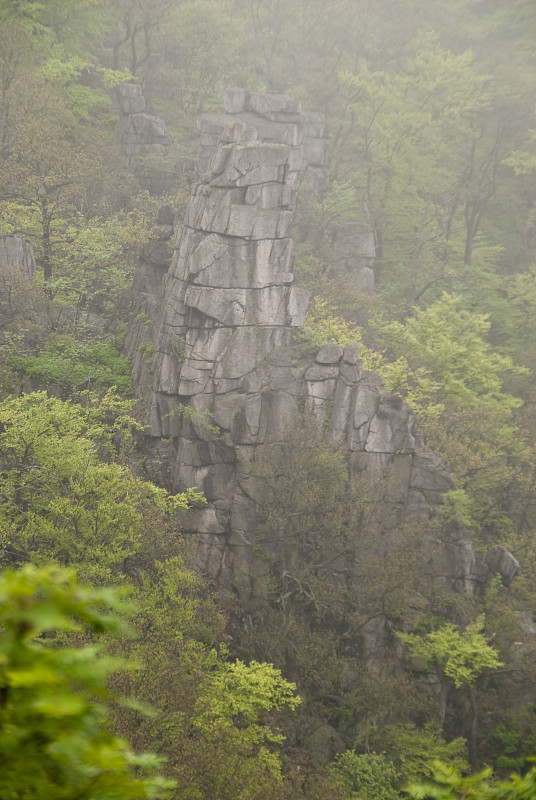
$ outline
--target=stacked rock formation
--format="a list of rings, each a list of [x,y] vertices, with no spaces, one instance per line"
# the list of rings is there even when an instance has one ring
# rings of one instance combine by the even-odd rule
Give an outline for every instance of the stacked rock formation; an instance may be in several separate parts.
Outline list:
[[[380,378],[363,370],[358,344],[324,346],[315,353],[293,340],[296,329],[304,322],[308,294],[293,285],[291,226],[298,188],[307,168],[302,136],[308,122],[302,118],[298,104],[278,96],[249,96],[247,103],[274,117],[285,142],[262,142],[248,138],[248,121],[230,113],[219,133],[219,144],[200,183],[193,189],[184,224],[177,234],[174,256],[158,297],[149,299],[128,333],[128,349],[134,360],[134,383],[146,410],[148,464],[154,478],[175,491],[195,485],[205,493],[208,504],[188,514],[188,531],[197,534],[199,568],[226,590],[256,572],[254,549],[258,509],[263,499],[262,481],[256,475],[255,458],[259,445],[284,443],[301,412],[309,413],[337,446],[346,451],[350,469],[389,483],[381,519],[384,529],[392,531],[411,514],[427,514],[453,485],[437,456],[425,450],[411,409],[398,398],[384,391]],[[489,571],[484,562],[477,562],[465,531],[456,531],[434,554],[440,572],[455,586],[471,590]],[[227,95],[227,109],[237,100],[237,91]]]
[[[128,166],[138,172],[142,185],[153,194],[161,194],[170,189],[174,181],[174,174],[168,170],[153,163],[147,167],[140,165],[140,158],[151,156],[169,156],[174,137],[167,130],[164,121],[159,117],[146,111],[146,105],[141,86],[133,83],[124,83],[117,86],[116,93],[120,107],[120,116],[114,132],[114,141],[126,158]]]
[[[299,103],[286,97],[249,93],[242,88],[226,89],[223,96],[224,113],[202,115],[198,120],[200,135],[200,145],[194,168],[198,175],[202,175],[209,167],[210,162],[225,136],[225,130],[238,121],[245,124],[243,131],[243,141],[300,145],[307,164],[304,180],[310,182],[317,193],[322,194],[329,188],[328,160],[329,156],[329,141],[325,134],[325,119],[322,113],[302,110]],[[370,294],[374,293],[374,275],[373,268],[375,252],[374,234],[366,223],[355,221],[342,224],[336,232],[333,244],[332,269],[338,274],[344,277],[350,276],[359,291]],[[316,232],[308,231],[309,238],[314,241]]]
[[[328,188],[328,161],[329,143],[324,133],[325,125],[324,115],[318,112],[303,111],[299,102],[280,95],[267,95],[247,92],[243,87],[224,90],[223,99],[224,113],[202,115],[198,120],[201,137],[196,167],[199,174],[203,174],[208,168],[211,160],[226,134],[224,132],[236,122],[244,123],[245,127],[241,127],[243,142],[283,143],[293,147],[300,146],[307,165],[307,180],[311,181],[317,191],[322,192]]]
[[[300,145],[302,138],[297,132],[295,145],[243,142],[246,123],[233,119],[222,132],[222,143],[211,161],[210,170],[193,190],[183,228],[179,231],[173,263],[165,282],[164,301],[155,334],[155,376],[149,414],[151,434],[157,437],[170,435],[176,427],[171,418],[178,398],[219,395],[238,389],[244,377],[272,350],[290,344],[292,328],[303,324],[307,306],[307,293],[293,286],[292,263],[292,244],[289,234],[298,190],[306,165]],[[282,105],[276,96],[274,104]]]

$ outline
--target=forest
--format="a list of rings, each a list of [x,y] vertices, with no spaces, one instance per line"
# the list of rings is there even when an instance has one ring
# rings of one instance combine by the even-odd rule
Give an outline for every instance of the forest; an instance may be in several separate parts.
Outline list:
[[[108,800],[148,798],[178,800],[488,800],[536,798],[536,499],[536,5],[534,0],[0,0],[0,797],[6,800]],[[266,150],[247,138],[255,103],[275,127],[281,106],[290,132],[304,120],[326,144],[323,178],[310,180],[289,143],[265,145],[305,174],[300,190],[263,178],[289,222],[291,233],[256,237],[291,244],[277,252],[285,287],[273,297],[310,298],[283,349],[225,377],[228,400],[216,400],[218,381],[196,396],[195,384],[190,339],[165,313],[176,292],[165,276],[181,264],[201,196],[240,192],[213,167],[224,149],[238,171],[240,153]],[[368,443],[347,447],[337,433],[339,393],[282,401],[273,384],[285,371],[326,384],[349,374],[382,418],[397,419],[406,436],[368,454]],[[210,162],[211,180],[197,170],[215,119],[241,88],[251,109]],[[185,293],[201,305],[222,297],[222,324],[236,331],[240,313],[260,343],[265,334],[240,297],[230,305],[224,284],[213,283],[209,299],[192,284]],[[269,403],[277,429],[294,416],[282,435],[252,432],[255,423],[261,432]],[[256,246],[245,236],[232,265],[237,276]],[[427,484],[418,497],[405,489],[417,461]],[[366,285],[354,273],[357,241],[365,245]],[[273,211],[268,191],[255,199],[259,220]],[[20,245],[25,257],[16,267],[3,254]],[[456,572],[454,552],[464,555],[467,572]]]

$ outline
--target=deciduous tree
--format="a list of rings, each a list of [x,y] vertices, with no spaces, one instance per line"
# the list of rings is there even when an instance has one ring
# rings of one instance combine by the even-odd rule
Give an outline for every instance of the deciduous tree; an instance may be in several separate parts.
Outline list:
[[[461,632],[452,623],[447,623],[425,635],[402,633],[397,634],[408,645],[413,656],[422,659],[436,670],[441,686],[439,716],[441,726],[445,718],[449,685],[453,683],[456,689],[467,687],[470,699],[472,715],[469,739],[469,752],[472,769],[476,771],[478,764],[477,741],[478,713],[475,684],[478,677],[484,670],[494,670],[503,665],[496,650],[489,645],[482,631],[485,617],[481,617],[466,627],[465,631]]]
[[[37,569],[27,564],[20,572],[6,571],[0,575],[0,690],[0,791],[3,796],[13,798],[31,797],[42,800],[53,797],[65,800],[88,796],[112,800],[116,798],[155,798],[168,796],[173,783],[158,776],[148,776],[162,761],[153,756],[133,753],[128,743],[107,731],[109,703],[120,699],[109,690],[108,681],[115,671],[126,666],[120,660],[107,658],[96,644],[81,646],[59,644],[54,640],[58,636],[89,631],[96,636],[105,632],[116,636],[124,631],[124,603],[112,589],[93,589],[78,583],[74,572],[52,567]]]

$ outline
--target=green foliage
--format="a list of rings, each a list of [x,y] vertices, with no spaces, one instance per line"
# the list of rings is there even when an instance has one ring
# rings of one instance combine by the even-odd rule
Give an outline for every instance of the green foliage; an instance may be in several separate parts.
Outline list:
[[[175,128],[183,142],[191,137],[195,119],[199,114],[217,110],[220,106],[222,89],[230,85],[242,85],[240,76],[241,39],[244,26],[243,14],[232,14],[233,5],[225,0],[185,0],[180,3],[169,3],[167,11],[158,3],[163,12],[159,18],[158,8],[151,8],[151,2],[136,3],[137,8],[134,14],[148,16],[150,32],[163,46],[164,57],[156,65],[146,61],[145,72],[145,84],[149,93],[157,96],[165,117]],[[137,44],[140,60],[145,58],[143,51],[146,45],[141,34],[140,25]],[[121,54],[131,69],[132,55],[124,47]],[[123,17],[123,25],[129,21]]]
[[[295,695],[296,686],[283,679],[280,671],[267,664],[263,664],[253,661],[248,666],[239,660],[233,663],[224,663],[211,677],[206,696],[199,699],[200,716],[197,723],[202,728],[205,724],[209,728],[216,724],[217,719],[229,722],[239,714],[249,723],[258,723],[262,714],[272,709],[280,710],[284,706],[296,707],[301,700]],[[280,742],[282,737],[267,730],[262,732],[267,741]],[[258,732],[250,730],[247,735],[257,739]],[[208,702],[209,708],[205,710],[204,706]]]
[[[525,376],[526,368],[517,366],[509,356],[501,354],[489,341],[490,322],[486,315],[478,314],[465,309],[459,296],[445,294],[426,309],[417,309],[405,323],[391,322],[380,326],[380,335],[386,349],[383,358],[393,365],[402,364],[401,375],[397,388],[387,381],[387,387],[398,392],[421,412],[422,429],[427,438],[427,444],[439,452],[457,484],[456,493],[447,498],[446,513],[453,519],[464,519],[478,530],[486,529],[502,531],[512,525],[508,520],[508,497],[526,469],[526,460],[530,459],[523,434],[517,423],[517,411],[523,401],[506,389],[516,376]],[[379,365],[379,374],[393,374],[393,368]]]
[[[315,255],[320,255],[323,261],[329,261],[329,256],[342,223],[356,221],[358,203],[354,185],[349,181],[340,181],[334,180],[326,191],[321,194],[317,193],[312,185],[306,179],[300,190],[295,226],[301,239],[307,240],[309,231],[314,230],[316,238],[321,240],[320,249],[315,247]]]
[[[535,316],[536,300],[536,267],[532,266],[527,272],[520,273],[507,277],[505,285],[505,291],[508,301],[509,311],[507,333],[509,347],[515,354],[516,359],[521,363],[528,365],[533,373],[536,356],[536,350],[533,333],[536,322]]]
[[[186,349],[186,341],[184,337],[181,337],[176,334],[172,334],[171,339],[172,345],[172,349],[177,359],[177,361],[180,365],[184,362]]]
[[[369,753],[365,754],[358,754],[352,751],[348,751],[337,757],[334,768],[335,773],[341,778],[348,789],[351,800],[397,800],[402,797],[399,787],[400,775],[393,762],[384,754]]]
[[[87,40],[89,34],[95,34],[102,31],[103,15],[106,5],[106,0],[73,0],[67,5],[60,0],[4,0],[0,9],[0,20],[5,23],[16,23],[26,28],[36,34],[35,39],[43,48],[48,44],[58,41],[68,43],[74,47],[79,47],[83,40]]]
[[[142,83],[149,107],[173,126],[179,153],[195,150],[190,137],[197,114],[218,109],[224,84],[287,93],[326,114],[331,143],[331,188],[321,197],[302,194],[297,218],[304,254],[298,269],[316,298],[302,334],[311,346],[360,340],[364,366],[382,375],[386,387],[416,408],[428,447],[438,450],[457,487],[446,495],[440,517],[475,529],[482,546],[490,537],[509,542],[523,565],[534,559],[534,380],[513,363],[535,368],[535,103],[534,13],[532,0],[453,0],[449,3],[381,0],[250,0],[3,0],[0,4],[0,233],[16,232],[32,242],[50,294],[73,309],[77,327],[89,311],[110,318],[139,263],[139,253],[150,232],[159,198],[139,197],[122,209],[133,190],[119,158],[106,146],[111,138],[106,94],[79,84],[82,68],[90,66],[108,88],[131,73]],[[4,560],[83,561],[83,570],[97,581],[108,581],[120,566],[148,595],[139,619],[147,653],[159,653],[152,692],[162,696],[161,729],[150,732],[177,760],[187,795],[222,796],[278,796],[275,783],[263,783],[253,753],[232,773],[233,730],[224,736],[229,749],[206,737],[196,758],[200,734],[189,725],[208,670],[219,670],[211,648],[219,639],[204,616],[184,565],[166,563],[177,535],[167,513],[174,501],[127,476],[121,451],[130,449],[117,406],[79,428],[64,410],[52,415],[43,395],[7,418],[0,450]],[[367,681],[359,649],[361,625],[402,613],[412,576],[405,532],[396,528],[395,556],[391,559],[374,521],[374,502],[361,484],[349,488],[345,466],[313,430],[304,449],[293,431],[288,469],[275,451],[257,450],[253,463],[269,486],[257,539],[271,607],[261,615],[243,616],[257,637],[259,662],[268,654],[292,667],[321,716],[337,723],[351,742],[356,719],[379,719],[381,749],[386,739],[385,719],[417,713],[431,698],[396,687],[389,697],[386,678]],[[8,283],[1,299],[2,357],[16,356],[2,375],[3,386],[17,386],[14,365],[67,391],[114,384],[128,391],[128,370],[109,344],[55,337],[39,352],[48,334],[46,314],[8,328],[22,307]],[[375,237],[377,297],[359,296],[351,273],[341,278],[332,263],[334,237],[341,222],[366,219]],[[512,589],[509,612],[494,616],[497,645],[518,674],[532,681],[526,638],[513,621],[519,600],[530,614],[534,606],[528,569]],[[522,697],[521,682],[494,674],[495,698],[488,697],[482,720],[488,753],[504,745],[503,759],[522,757],[505,732],[489,746],[497,715],[508,732],[510,710],[497,711],[503,695]],[[220,436],[206,412],[177,411],[202,439]],[[426,735],[408,730],[406,751],[425,752]],[[459,598],[448,606],[466,620],[470,604]],[[462,719],[466,692],[452,690]],[[172,344],[178,362],[184,358],[184,341]],[[328,576],[336,552],[337,591]],[[382,482],[382,502],[397,490]],[[41,429],[33,413],[40,403],[44,409]],[[147,632],[153,624],[169,647]],[[13,434],[18,427],[25,441],[16,447]],[[145,167],[163,158],[155,153],[145,158]],[[438,671],[440,682],[454,685],[454,679]],[[108,69],[99,63],[105,45]],[[372,319],[377,308],[387,323]],[[156,574],[166,587],[159,595]]]
[[[67,55],[62,45],[55,45],[52,49],[42,68],[41,73],[47,81],[55,85],[64,99],[68,107],[78,119],[91,120],[111,104],[108,96],[103,90],[96,90],[88,86],[81,85],[79,81],[83,69],[89,66],[87,60],[77,55]]]
[[[357,326],[346,321],[336,314],[336,310],[326,301],[316,296],[309,305],[305,322],[298,334],[300,340],[312,346],[318,347],[328,344],[338,344],[343,347],[353,342],[361,340],[362,333]]]
[[[99,584],[132,576],[138,586],[136,593],[140,608],[134,619],[143,634],[136,642],[123,639],[110,647],[131,662],[151,662],[151,671],[113,677],[115,682],[132,700],[151,701],[156,707],[156,717],[132,724],[132,710],[116,708],[114,722],[121,732],[130,730],[141,747],[151,743],[169,755],[168,772],[180,778],[199,797],[212,797],[216,788],[219,798],[249,798],[269,794],[282,782],[280,750],[283,738],[273,726],[275,712],[298,705],[292,686],[269,664],[228,663],[224,646],[214,649],[222,634],[222,623],[210,600],[201,598],[202,585],[177,553],[176,533],[169,521],[176,511],[204,500],[194,489],[174,496],[133,476],[120,460],[128,454],[128,438],[137,427],[128,414],[129,404],[110,394],[85,406],[62,402],[41,392],[0,402],[0,493],[2,500],[0,515],[5,560],[29,559],[39,564],[50,562],[78,564],[79,571]]]
[[[12,368],[18,370],[35,379],[46,386],[55,385],[64,390],[75,391],[114,387],[120,392],[130,393],[132,389],[130,377],[130,360],[120,353],[111,340],[80,341],[70,334],[52,334],[41,354],[33,356],[12,356],[9,362]]]
[[[147,340],[139,345],[138,350],[143,353],[150,357],[154,354],[155,345],[152,340]]]
[[[357,70],[339,72],[340,93],[344,101],[341,124],[346,133],[341,139],[345,146],[335,156],[339,173],[343,166],[351,169],[358,196],[368,210],[370,220],[382,247],[379,254],[389,297],[397,291],[399,295],[395,302],[400,303],[401,297],[414,295],[428,281],[444,274],[444,254],[453,231],[444,224],[462,165],[457,159],[463,158],[464,136],[469,142],[472,137],[470,121],[486,104],[485,78],[472,68],[473,55],[469,52],[455,54],[440,45],[434,32],[421,31],[409,42],[403,57],[403,68],[396,70],[371,65],[362,59]],[[404,269],[397,274],[396,263],[404,263]]]
[[[317,296],[310,303],[304,325],[298,333],[298,338],[310,346],[318,347],[328,344],[338,344],[343,347],[357,341],[361,343],[360,353],[364,368],[374,372],[381,376],[384,380],[386,390],[404,397],[416,412],[428,419],[436,419],[444,409],[443,403],[438,402],[440,395],[440,386],[426,367],[419,366],[412,369],[404,355],[399,356],[395,361],[388,360],[379,352],[362,343],[363,332],[356,324],[347,321],[336,313],[336,309],[325,300]]]
[[[364,363],[368,369],[375,372],[383,378],[386,390],[403,397],[406,401],[419,416],[419,419],[424,421],[438,419],[444,410],[444,406],[438,382],[431,375],[427,368],[421,366],[411,367],[406,357],[402,355],[394,361],[387,360],[378,352],[368,348],[363,348]]]
[[[380,518],[391,498],[389,476],[378,472],[369,483],[370,474],[350,477],[344,452],[333,446],[320,423],[298,415],[284,443],[259,446],[248,466],[257,497],[263,497],[258,509],[258,527],[255,533],[257,572],[250,584],[241,585],[241,593],[265,594],[266,605],[253,613],[236,617],[233,638],[257,659],[268,658],[284,671],[290,669],[307,701],[300,713],[304,722],[316,727],[318,718],[327,719],[349,738],[355,738],[357,725],[362,726],[379,715],[394,720],[409,712],[406,703],[418,704],[401,671],[394,665],[388,675],[369,676],[360,654],[365,630],[381,630],[387,617],[400,616],[413,594],[422,544],[422,532],[418,526],[398,525],[396,539],[383,535]],[[424,589],[421,576],[419,591]]]
[[[451,768],[462,774],[468,771],[468,765],[464,756],[465,743],[463,739],[457,739],[447,744],[439,735],[438,727],[431,723],[422,730],[411,724],[385,727],[385,735],[390,753],[372,753],[360,754],[350,750],[337,757],[333,769],[336,774],[341,777],[353,800],[385,800],[407,796],[407,786],[419,780],[432,779],[435,773],[434,762],[440,759]]]
[[[491,325],[485,315],[472,313],[460,307],[460,297],[443,293],[443,297],[424,310],[418,309],[404,324],[392,322],[385,325],[382,332],[385,343],[391,351],[416,360],[429,371],[438,386],[441,396],[446,402],[453,401],[461,402],[468,407],[499,403],[506,413],[520,405],[520,400],[505,392],[503,388],[505,373],[523,373],[523,368],[515,366],[511,359],[496,352],[485,338]]]
[[[130,283],[137,266],[141,249],[148,239],[155,220],[157,209],[163,198],[151,198],[146,192],[140,192],[132,198],[128,208],[109,213],[105,217],[95,216],[88,220],[78,217],[76,228],[67,247],[63,246],[59,251],[59,257],[55,265],[55,278],[49,282],[49,288],[59,300],[77,309],[81,313],[81,309],[86,308],[108,317],[112,315],[122,294]]]
[[[463,685],[472,685],[483,670],[493,670],[504,665],[499,659],[497,651],[488,644],[485,635],[481,633],[485,619],[482,615],[462,632],[453,624],[447,623],[437,630],[422,636],[414,634],[402,633],[396,634],[408,645],[413,656],[424,660],[452,680],[458,689]]]
[[[443,506],[440,512],[446,519],[451,520],[466,528],[470,528],[474,522],[474,505],[471,500],[466,491],[462,489],[455,489],[447,492],[443,496]]]
[[[139,551],[143,539],[146,519],[153,513],[170,514],[204,498],[192,490],[172,496],[164,490],[133,476],[128,468],[119,462],[128,451],[129,440],[138,426],[128,414],[129,404],[110,393],[101,400],[94,398],[85,406],[61,401],[37,392],[3,401],[0,405],[0,461],[2,465],[0,484],[3,557],[7,561],[31,559],[38,563],[77,563],[82,573],[96,583],[108,582],[126,559]]]
[[[118,594],[110,589],[93,589],[78,584],[73,571],[26,566],[19,572],[6,571],[0,575],[0,680],[2,699],[0,706],[0,793],[7,798],[31,797],[40,800],[86,796],[105,798],[154,798],[167,796],[173,784],[159,777],[146,777],[147,773],[161,764],[161,760],[148,754],[134,755],[127,742],[106,731],[108,702],[120,700],[107,687],[110,676],[127,665],[119,660],[106,657],[95,644],[80,646],[54,646],[54,639],[58,634],[90,631],[94,634],[109,633],[116,636],[124,630],[124,603]]]
[[[281,779],[281,764],[278,754],[273,749],[273,745],[280,745],[284,739],[282,735],[271,730],[265,719],[267,712],[288,708],[296,708],[300,701],[295,695],[296,686],[282,678],[280,671],[269,664],[252,661],[249,666],[238,660],[233,663],[220,663],[215,666],[198,699],[192,723],[194,728],[209,744],[213,743],[224,749],[226,760],[225,767],[218,776],[215,787],[217,796],[222,796],[229,777],[240,773],[245,785],[240,787],[239,797],[248,798],[252,790],[258,791],[257,785],[264,772],[268,778]],[[244,772],[243,765],[249,765],[250,775]]]
[[[293,709],[299,701],[293,684],[288,683],[270,664],[253,662],[247,665],[241,661],[230,662],[227,649],[221,642],[224,635],[224,619],[200,578],[188,568],[181,554],[155,562],[154,569],[145,573],[135,593],[138,612],[133,621],[142,633],[138,640],[123,640],[118,652],[130,660],[151,664],[151,669],[126,675],[121,691],[154,707],[154,716],[134,719],[128,709],[121,710],[116,718],[120,733],[132,730],[136,747],[142,749],[155,741],[168,760],[168,770],[189,795],[209,800],[215,796],[224,800],[256,798],[277,796],[282,783],[282,762],[280,752],[284,740],[277,728],[277,714],[284,708]]]
[[[526,759],[522,756],[517,755],[522,744],[519,730],[515,727],[509,728],[503,725],[498,725],[493,731],[493,743],[496,747],[499,754],[496,757],[496,767],[501,770],[522,769]]]
[[[513,774],[506,780],[494,781],[491,768],[464,778],[454,769],[436,761],[434,767],[434,782],[410,787],[409,791],[414,800],[423,800],[428,797],[437,800],[532,800],[536,795],[536,767],[532,767],[523,775]]]
[[[467,772],[469,768],[466,752],[466,740],[460,737],[448,742],[441,736],[440,728],[437,722],[431,721],[421,728],[412,723],[386,726],[381,735],[382,741],[391,757],[396,763],[399,773],[400,785],[404,787],[412,783],[433,777],[433,761],[440,760],[463,774]]]
[[[76,118],[93,122],[109,110],[111,104],[109,95],[104,88],[111,89],[122,82],[132,80],[133,76],[126,70],[121,71],[104,68],[99,66],[95,67],[92,61],[77,54],[72,54],[67,51],[65,44],[61,43],[52,46],[40,71],[47,81],[55,86]],[[91,69],[95,76],[101,76],[103,88],[99,89],[84,85],[81,81],[82,72],[86,69]]]
[[[153,323],[153,321],[150,316],[146,313],[144,312],[140,312],[135,318],[135,322],[139,322],[145,325],[149,325]]]
[[[37,69],[18,70],[16,47],[9,41],[11,31],[0,30],[0,42],[6,53],[0,64],[0,78],[3,102],[0,108],[0,131],[3,178],[0,194],[0,214],[9,218],[17,231],[24,231],[25,236],[35,238],[37,263],[43,268],[45,281],[52,277],[55,258],[61,246],[71,241],[85,210],[96,211],[103,198],[103,187],[107,184],[109,197],[113,196],[115,189],[109,181],[120,162],[115,154],[112,164],[112,149],[104,134],[93,126],[81,123],[67,106],[60,93]],[[117,187],[123,183],[117,178]]]
[[[194,425],[198,433],[205,434],[215,439],[222,439],[222,432],[220,428],[214,421],[214,414],[207,409],[201,412],[190,406],[179,403],[174,413],[179,419],[188,420]]]

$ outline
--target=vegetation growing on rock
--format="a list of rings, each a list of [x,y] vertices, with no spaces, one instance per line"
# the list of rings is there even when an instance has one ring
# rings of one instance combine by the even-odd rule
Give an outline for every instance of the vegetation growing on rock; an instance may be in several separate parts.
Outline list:
[[[0,508],[2,653],[0,779],[8,797],[82,796],[160,796],[183,798],[381,798],[404,796],[450,798],[533,797],[534,772],[526,760],[536,752],[533,589],[535,439],[534,398],[535,94],[535,12],[530,0],[377,1],[185,0],[8,0],[0,5],[0,234],[25,253],[22,264],[0,263]],[[130,587],[134,639],[124,635],[101,604],[113,600],[111,584]],[[154,751],[163,758],[160,781],[136,771],[157,762],[132,753]],[[126,698],[103,715],[91,692]],[[295,279],[290,235],[297,241]],[[505,781],[511,768],[527,774]]]

